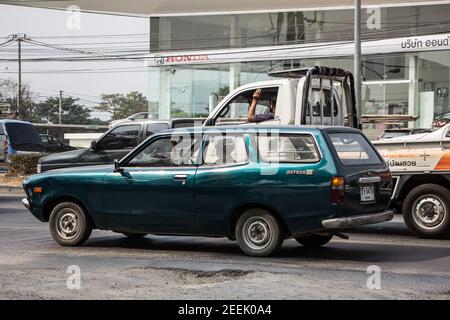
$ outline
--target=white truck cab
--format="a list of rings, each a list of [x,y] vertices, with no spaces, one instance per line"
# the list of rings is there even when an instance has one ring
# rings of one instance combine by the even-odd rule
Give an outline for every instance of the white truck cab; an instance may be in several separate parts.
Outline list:
[[[316,66],[312,68],[287,70],[269,73],[274,79],[244,85],[230,92],[216,107],[205,122],[204,126],[214,126],[247,123],[247,113],[254,93],[259,87],[262,91],[262,95],[258,102],[256,109],[256,114],[262,114],[270,111],[269,107],[270,101],[276,97],[276,105],[275,118],[264,122],[264,124],[283,125],[295,124],[300,125],[331,125],[357,127],[357,116],[355,104],[353,75],[348,71],[342,69]]]

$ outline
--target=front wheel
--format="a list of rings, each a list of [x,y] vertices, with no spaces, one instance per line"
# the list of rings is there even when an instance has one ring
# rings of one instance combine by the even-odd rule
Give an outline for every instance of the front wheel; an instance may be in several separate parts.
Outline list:
[[[49,222],[50,231],[53,239],[61,245],[66,246],[75,246],[80,245],[88,239],[92,231],[92,224],[84,209],[79,205],[73,202],[62,202],[54,207],[50,215]]]
[[[441,186],[433,184],[425,184],[417,187],[410,191],[406,197],[402,208],[404,220],[408,227],[419,236],[431,238],[438,238],[445,237],[450,235],[450,198],[449,191],[445,188]]]
[[[304,246],[304,247],[315,248],[322,246],[328,243],[333,237],[332,235],[321,235],[313,234],[311,235],[295,237],[295,240],[300,244]]]
[[[250,256],[260,256],[258,257],[273,255],[281,246],[283,241],[280,224],[275,217],[265,210],[259,209],[251,209],[241,215],[237,222],[235,233],[238,244],[243,252]]]

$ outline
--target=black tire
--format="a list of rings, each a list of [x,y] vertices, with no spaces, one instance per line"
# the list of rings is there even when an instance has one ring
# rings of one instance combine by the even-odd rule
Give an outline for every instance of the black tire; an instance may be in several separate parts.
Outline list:
[[[142,233],[134,233],[124,232],[123,235],[125,235],[127,238],[132,239],[140,239],[146,236],[148,234]]]
[[[235,232],[236,238],[239,246],[244,253],[250,256],[260,257],[272,255],[280,248],[283,242],[282,232],[280,224],[276,218],[267,211],[262,209],[250,209],[240,216],[237,222]]]
[[[409,229],[419,236],[427,238],[440,238],[450,236],[450,194],[449,190],[441,186],[433,184],[425,184],[417,187],[409,192],[404,201],[402,209],[404,220]]]
[[[63,246],[77,246],[82,244],[90,237],[92,230],[92,224],[90,219],[82,207],[74,202],[67,201],[60,203],[54,207],[50,214],[49,223],[50,231],[53,238],[56,242]]]
[[[311,235],[310,235],[295,237],[295,239],[297,242],[305,247],[310,248],[316,248],[324,245],[328,243],[333,237],[332,235],[321,235],[313,234]]]

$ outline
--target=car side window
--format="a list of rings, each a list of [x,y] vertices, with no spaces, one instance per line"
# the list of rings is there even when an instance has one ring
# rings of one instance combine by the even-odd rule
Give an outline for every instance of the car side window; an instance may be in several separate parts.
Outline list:
[[[246,91],[242,92],[236,96],[222,109],[218,116],[216,120],[216,125],[225,124],[232,121],[247,122],[247,118],[248,110],[253,99],[253,95],[256,89],[251,89]],[[278,94],[278,87],[271,87],[269,88],[262,88],[262,95],[257,104],[255,114],[262,114],[270,112],[270,101],[277,98]]]
[[[140,114],[137,114],[134,118],[135,120],[139,120],[146,119],[148,118],[148,114],[144,113]]]
[[[200,139],[195,139],[190,135],[174,135],[170,136],[162,137],[153,141],[130,160],[125,166],[142,167],[162,167],[185,166],[192,166],[196,165],[196,160],[198,156],[198,151]]]
[[[147,125],[146,136],[147,138],[157,132],[169,129],[169,125],[165,123],[151,123]]]
[[[221,135],[216,134],[212,135],[206,135],[204,139],[205,143],[203,153],[203,164],[208,166],[215,165],[233,165],[246,163],[248,160],[248,153],[243,135],[233,135],[227,134]]]
[[[258,151],[260,159],[265,162],[294,163],[312,163],[320,161],[320,155],[316,145],[312,136],[303,134],[291,135],[253,135],[252,137]]]
[[[138,142],[138,137],[140,125],[126,125],[122,126],[119,126],[113,129],[98,142],[97,147],[100,150],[119,150],[132,149],[137,146]]]

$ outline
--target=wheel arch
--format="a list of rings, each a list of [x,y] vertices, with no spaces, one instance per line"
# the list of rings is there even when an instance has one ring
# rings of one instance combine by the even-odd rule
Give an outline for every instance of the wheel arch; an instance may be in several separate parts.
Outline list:
[[[94,221],[92,217],[87,209],[87,207],[81,200],[76,197],[67,195],[61,195],[50,199],[46,201],[43,207],[42,216],[45,222],[48,222],[50,217],[51,212],[55,206],[59,204],[60,203],[67,201],[75,203],[79,205],[85,212],[87,216],[91,222],[94,228],[96,227]]]
[[[404,180],[400,186],[400,191],[399,189],[398,195],[395,200],[403,202],[409,193],[416,187],[425,184],[434,184],[446,188],[450,190],[450,175],[430,174],[420,174],[418,175],[414,175]]]

